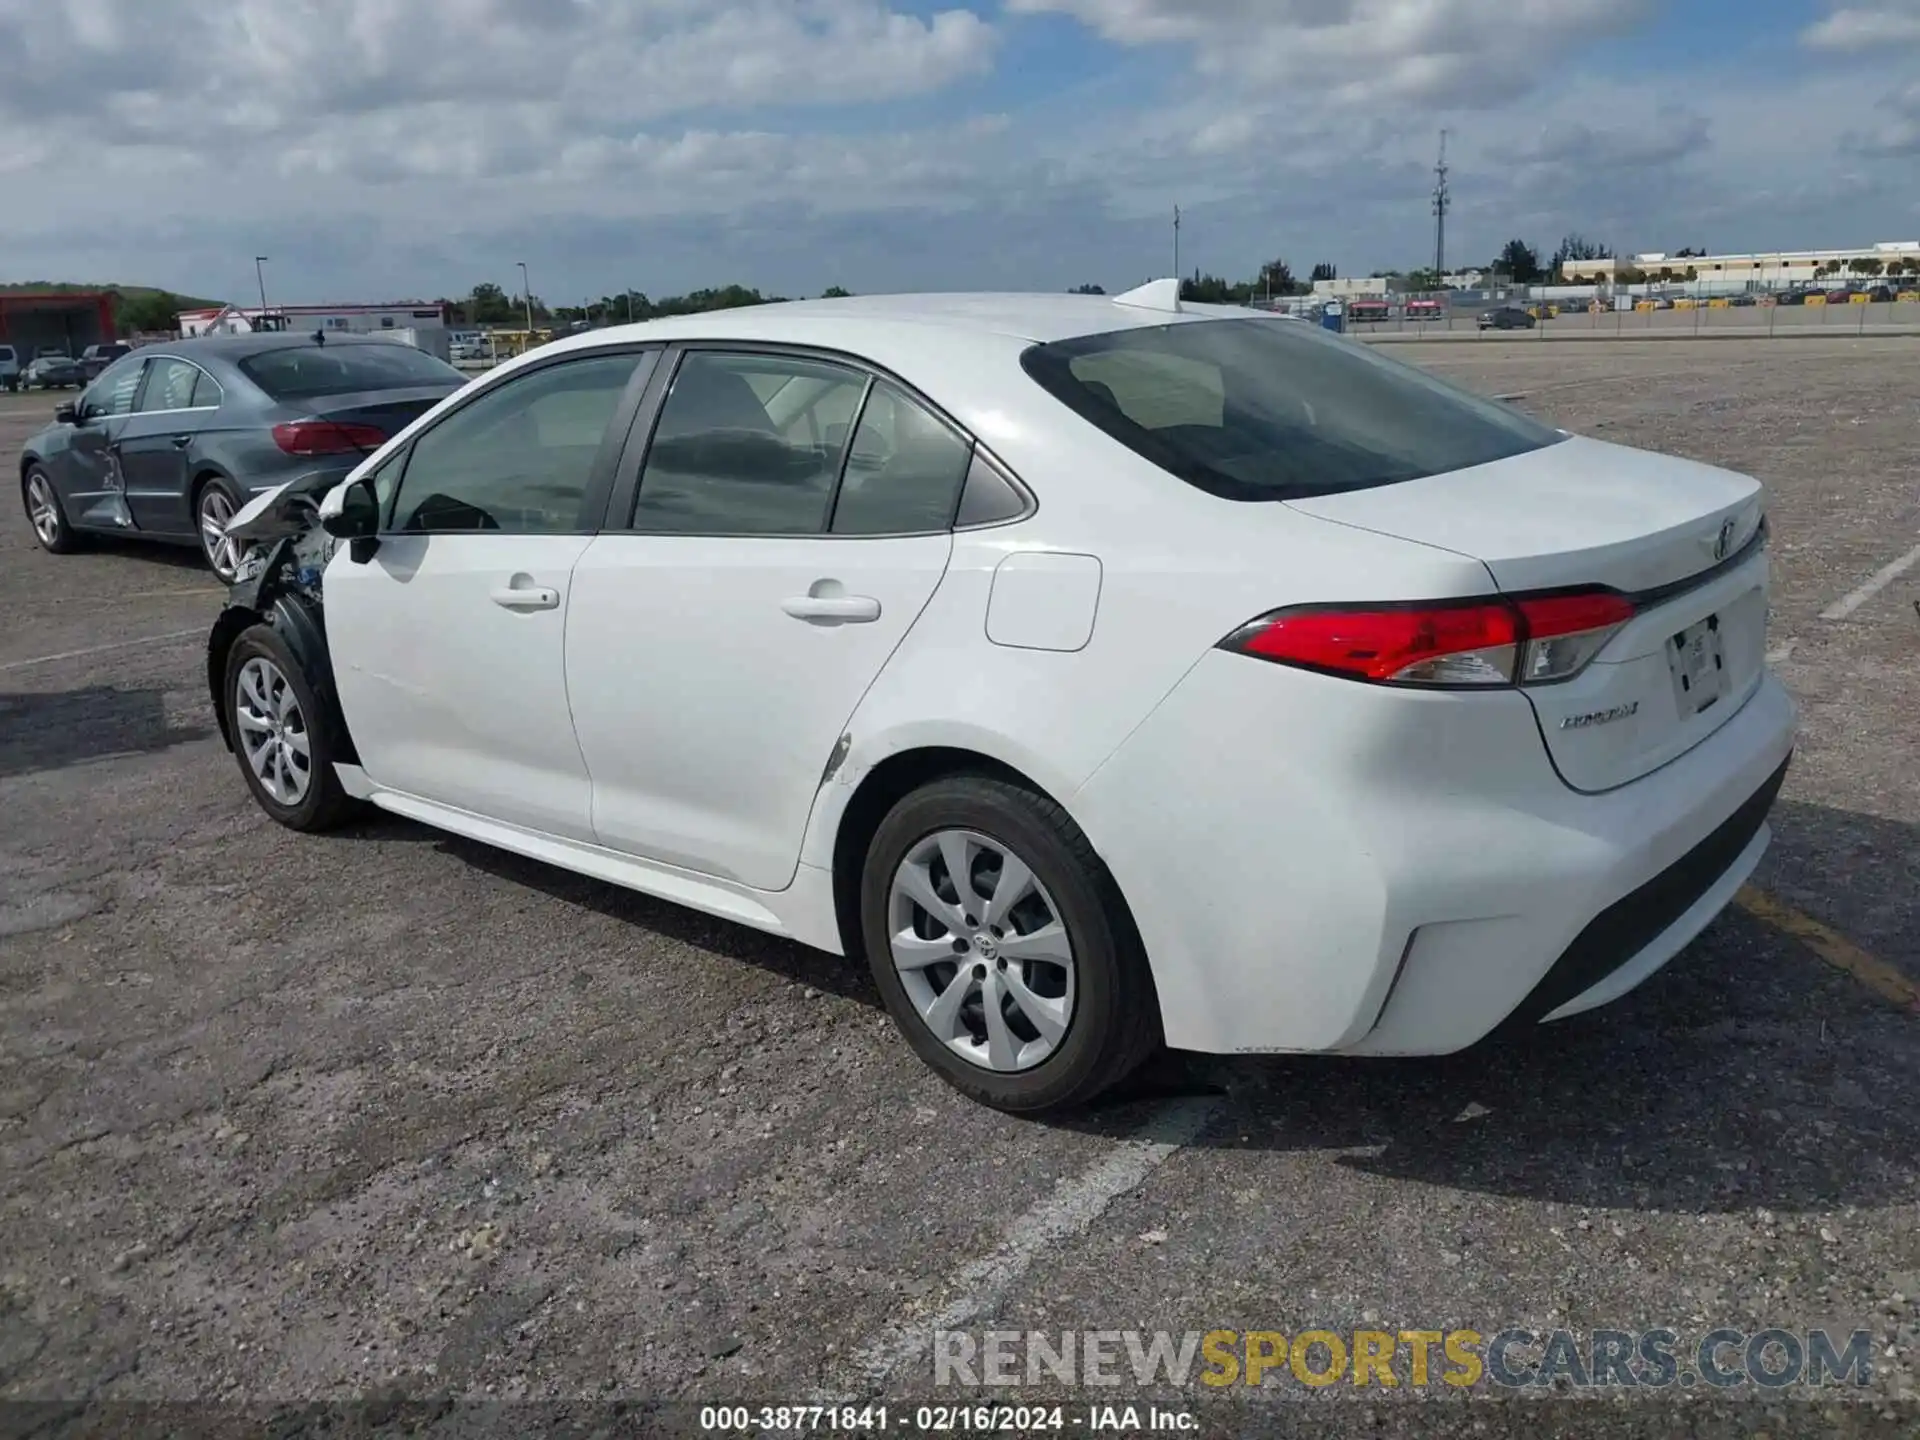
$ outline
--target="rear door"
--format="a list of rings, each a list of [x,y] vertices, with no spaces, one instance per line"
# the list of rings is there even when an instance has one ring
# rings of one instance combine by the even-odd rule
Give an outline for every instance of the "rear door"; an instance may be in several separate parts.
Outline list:
[[[620,438],[655,352],[631,348],[564,355],[487,387],[440,418],[376,474],[376,493],[392,496],[377,553],[357,564],[348,546],[336,553],[325,575],[326,622],[339,696],[364,769],[382,787],[530,831],[586,842],[593,838],[587,772],[575,737],[564,666],[574,569],[602,515]]]
[[[682,356],[641,466],[637,444],[622,473],[637,471],[637,497],[616,504],[615,523],[589,546],[575,571],[566,664],[575,725],[592,783],[594,830],[602,845],[768,891],[790,884],[821,775],[859,702],[931,598],[947,567],[954,513],[971,456],[971,442],[916,397],[847,363],[797,354],[697,348]]]
[[[1297,511],[1477,557],[1507,594],[1599,585],[1634,598],[1637,611],[1585,670],[1564,683],[1526,687],[1561,778],[1580,791],[1601,791],[1630,782],[1672,760],[1718,729],[1759,685],[1764,669],[1768,570],[1762,539],[1762,487],[1747,477],[1684,460],[1576,437],[1495,463],[1392,485],[1291,501]]]
[[[132,412],[121,422],[113,446],[125,489],[126,502],[136,526],[146,532],[176,537],[194,532],[188,496],[192,447],[218,405],[197,405],[196,388],[212,382],[196,364],[178,357],[157,355],[149,359],[146,378]]]

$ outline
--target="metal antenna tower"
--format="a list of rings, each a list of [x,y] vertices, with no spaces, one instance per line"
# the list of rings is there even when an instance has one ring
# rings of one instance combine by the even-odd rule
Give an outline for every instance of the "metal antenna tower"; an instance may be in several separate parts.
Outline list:
[[[1432,212],[1435,218],[1435,250],[1434,269],[1436,276],[1445,274],[1445,247],[1446,219],[1451,203],[1448,182],[1449,169],[1446,158],[1447,129],[1441,129],[1439,156],[1435,167],[1436,181],[1432,201]]]

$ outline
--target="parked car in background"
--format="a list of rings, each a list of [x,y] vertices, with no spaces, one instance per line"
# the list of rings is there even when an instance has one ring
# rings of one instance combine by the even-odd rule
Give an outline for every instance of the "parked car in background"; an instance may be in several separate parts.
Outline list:
[[[98,376],[114,361],[130,353],[132,347],[123,341],[88,345],[79,357],[78,364],[85,380],[90,381]]]
[[[22,388],[43,390],[76,387],[85,384],[85,378],[77,362],[63,352],[40,351],[22,376]]]
[[[0,344],[0,388],[10,393],[17,391],[20,387],[21,379],[21,368],[17,352],[13,346],[8,344]]]
[[[1729,297],[1728,303],[1731,308],[1750,308],[1756,305],[1756,297],[1750,293],[1740,293]]]
[[[1478,317],[1477,328],[1482,331],[1493,329],[1501,330],[1534,328],[1537,319],[1526,309],[1513,306],[1504,306],[1485,311]]]
[[[1893,286],[1881,282],[1872,286],[1865,291],[1871,303],[1892,303],[1896,297],[1896,291]]]
[[[1570,435],[1321,328],[1232,306],[1181,304],[1171,278],[1120,296],[873,296],[704,313],[571,336],[498,368],[395,436],[265,545],[207,636],[208,691],[243,781],[268,817],[299,831],[343,821],[358,802],[847,956],[862,957],[904,1040],[940,1075],[975,1100],[1024,1113],[1082,1105],[1123,1078],[1159,1044],[1208,1053],[1442,1054],[1612,1002],[1652,976],[1725,908],[1759,862],[1794,741],[1794,702],[1766,668],[1766,498],[1755,480],[1707,465]],[[292,487],[256,499],[235,533],[281,507]],[[688,1014],[700,1038],[727,1044],[719,1015]]]
[[[64,554],[89,533],[134,535],[199,546],[216,575],[231,581],[245,549],[225,534],[226,523],[251,495],[302,473],[345,473],[398,430],[466,383],[466,376],[430,355],[388,340],[256,334],[200,338],[141,347],[111,363],[72,405],[60,406],[54,423],[26,442],[20,471],[23,498],[37,538],[47,550]]]

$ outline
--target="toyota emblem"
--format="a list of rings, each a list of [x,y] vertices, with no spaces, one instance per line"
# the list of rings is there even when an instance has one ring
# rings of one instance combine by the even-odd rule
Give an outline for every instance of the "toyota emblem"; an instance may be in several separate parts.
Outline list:
[[[1729,518],[1723,522],[1715,539],[1713,550],[1713,556],[1716,561],[1724,559],[1730,552],[1737,529],[1735,519]]]

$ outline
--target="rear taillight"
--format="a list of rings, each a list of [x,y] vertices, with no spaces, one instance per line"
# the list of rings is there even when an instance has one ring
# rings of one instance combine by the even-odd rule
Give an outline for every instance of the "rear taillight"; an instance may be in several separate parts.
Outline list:
[[[1553,683],[1577,675],[1634,614],[1633,603],[1613,592],[1599,590],[1507,599],[1343,607],[1315,607],[1276,611],[1241,628],[1222,643],[1227,648],[1271,661],[1377,683],[1446,687],[1471,687]]]
[[[275,443],[286,454],[298,456],[313,456],[372,452],[388,439],[384,431],[374,426],[325,420],[304,420],[274,425],[272,432]]]

